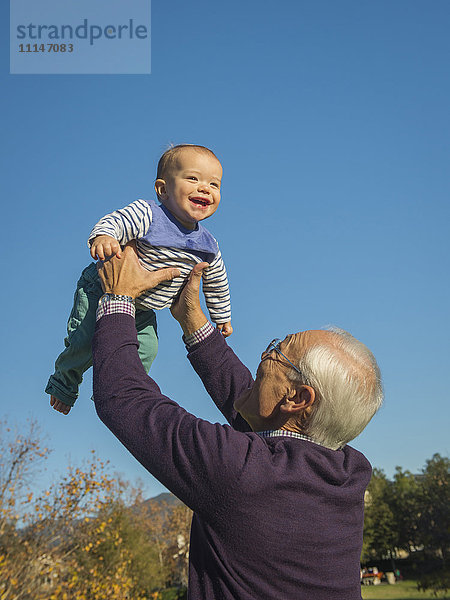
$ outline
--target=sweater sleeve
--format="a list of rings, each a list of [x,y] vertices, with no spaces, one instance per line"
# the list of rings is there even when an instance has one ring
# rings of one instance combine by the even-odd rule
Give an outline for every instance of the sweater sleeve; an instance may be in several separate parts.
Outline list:
[[[225,323],[231,320],[231,308],[229,286],[225,266],[220,251],[219,251],[210,266],[204,270],[203,277],[203,292],[205,296],[206,304],[213,322],[218,323]]]
[[[239,398],[243,391],[247,390],[253,382],[252,374],[239,359],[228,345],[218,330],[214,330],[212,334],[201,343],[194,346],[189,350],[188,357],[193,367],[201,379],[206,390],[218,408],[233,428],[239,431],[251,431],[250,425],[234,410],[234,401]]]
[[[148,230],[152,221],[152,214],[151,209],[148,203],[142,200],[138,200],[123,208],[106,215],[95,225],[90,234],[88,240],[88,246],[90,247],[94,238],[100,235],[108,235],[118,240],[121,245],[124,245],[131,240],[141,238]]]
[[[146,373],[138,355],[138,346],[134,318],[123,313],[103,316],[97,323],[93,342],[94,396],[97,413],[102,421],[148,471],[191,508],[201,514],[211,516],[222,509],[231,488],[235,487],[248,461],[252,444],[260,442],[257,436],[236,431],[227,425],[213,424],[196,417],[162,394],[158,386]],[[221,340],[216,337],[216,345],[209,339],[208,350],[214,353]],[[216,368],[220,368],[220,362],[230,365],[229,360],[217,362]],[[223,355],[223,347],[217,354]],[[229,391],[225,390],[225,394],[231,397]]]

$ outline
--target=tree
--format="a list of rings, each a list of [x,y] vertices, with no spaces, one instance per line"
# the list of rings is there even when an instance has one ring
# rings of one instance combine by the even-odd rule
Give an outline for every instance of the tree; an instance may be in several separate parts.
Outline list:
[[[392,485],[382,470],[378,469],[374,469],[370,483],[366,494],[365,509],[362,561],[365,562],[371,559],[387,556],[394,557],[398,539],[395,524],[394,515],[391,508],[392,502]]]
[[[432,590],[436,595],[440,593],[444,594],[450,590],[450,568],[448,562],[450,546],[450,459],[443,457],[439,454],[434,454],[432,458],[426,462],[420,482],[419,500],[420,512],[418,520],[418,530],[419,538],[423,544],[425,554],[428,558],[428,567],[424,571],[418,583],[419,590]]]
[[[423,471],[423,475],[420,480],[420,491],[419,495],[420,515],[418,522],[419,536],[427,552],[439,556],[444,567],[448,562],[450,546],[450,459],[443,457],[439,454],[434,454],[432,458],[426,461],[426,465]]]
[[[178,597],[177,589],[186,587],[188,576],[189,542],[192,511],[180,501],[170,494],[162,494],[163,499],[150,499],[138,506],[132,508],[140,513],[139,520],[146,533],[147,538],[152,541],[158,554],[158,570],[154,580],[160,582],[160,587],[156,590],[162,593],[165,588],[170,587],[172,591],[170,593]],[[161,598],[166,597],[169,592],[167,589]]]
[[[155,546],[146,538],[145,531],[129,505],[140,501],[140,490],[130,491],[130,484],[107,473],[107,464],[98,459],[94,453],[89,461],[83,467],[70,467],[57,483],[35,498],[27,488],[33,469],[49,452],[40,442],[36,423],[31,423],[27,433],[19,436],[3,423],[0,459],[0,600],[7,600],[119,600],[148,598],[156,583],[151,577],[152,563],[157,565]]]
[[[450,546],[450,459],[435,454],[426,464],[420,475],[414,475],[397,467],[393,481],[389,481],[381,470],[375,469],[368,489],[365,510],[364,539],[362,561],[378,558],[395,557],[397,548],[402,548],[412,553],[412,557],[420,574],[418,585],[421,590],[433,590],[436,594],[445,593],[450,589],[450,572],[448,561]]]
[[[189,541],[192,516],[192,512],[184,503],[173,507],[166,522],[164,530],[166,542],[165,554],[169,580],[170,585],[187,587],[188,581],[189,545]]]
[[[397,466],[395,472],[392,484],[392,493],[390,506],[394,517],[395,526],[397,534],[397,546],[409,552],[414,548],[419,546],[421,542],[418,536],[418,519],[420,511],[419,502],[419,491],[420,487],[417,479],[412,473]]]
[[[42,460],[47,458],[50,452],[40,441],[38,424],[34,421],[28,422],[28,431],[21,433],[10,428],[5,420],[0,422],[0,536],[5,535],[6,530],[13,531],[26,506],[32,499],[32,494],[27,493],[27,486],[32,476],[36,471]]]

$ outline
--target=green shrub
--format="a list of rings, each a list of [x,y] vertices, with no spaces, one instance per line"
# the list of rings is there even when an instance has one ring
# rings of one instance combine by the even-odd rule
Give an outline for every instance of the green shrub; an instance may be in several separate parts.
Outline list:
[[[187,591],[185,588],[181,588],[171,587],[173,588],[168,588],[160,592],[160,596],[161,600],[186,600],[187,596]]]
[[[431,591],[437,596],[445,596],[450,590],[450,569],[441,568],[441,569],[432,572],[422,576],[418,581],[418,589],[421,591]]]

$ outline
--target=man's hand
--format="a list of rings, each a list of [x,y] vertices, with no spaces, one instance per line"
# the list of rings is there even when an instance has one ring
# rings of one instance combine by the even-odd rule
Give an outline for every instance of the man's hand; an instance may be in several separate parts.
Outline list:
[[[174,318],[179,322],[184,334],[188,335],[194,332],[206,323],[207,319],[201,308],[199,297],[199,293],[203,270],[209,266],[205,261],[194,266],[187,282],[177,300],[171,307],[171,312]]]
[[[100,235],[95,237],[93,241],[91,246],[90,253],[93,259],[98,259],[102,261],[112,256],[116,256],[121,259],[121,247],[119,243],[116,239],[111,236],[107,235]]]
[[[116,255],[103,262],[96,264],[104,291],[117,294],[130,296],[135,299],[145,291],[153,288],[163,281],[169,281],[180,275],[179,269],[175,268],[165,268],[150,272],[144,269],[139,263],[135,250],[133,242],[129,242],[124,249],[120,258]]]
[[[233,328],[230,321],[227,321],[229,322],[218,324],[216,325],[217,329],[222,332],[223,337],[227,338],[229,336],[233,333]]]

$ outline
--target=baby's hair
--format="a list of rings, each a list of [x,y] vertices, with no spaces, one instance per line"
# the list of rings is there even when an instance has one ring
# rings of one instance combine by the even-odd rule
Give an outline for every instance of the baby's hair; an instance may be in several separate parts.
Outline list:
[[[207,153],[211,155],[218,160],[219,160],[212,150],[206,147],[200,145],[190,144],[179,144],[171,147],[163,153],[159,160],[157,170],[157,179],[163,179],[168,170],[172,167],[176,157],[178,153],[182,150],[186,148],[192,149],[197,151]]]

